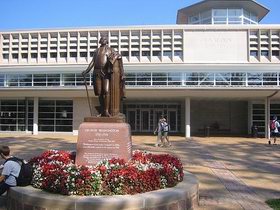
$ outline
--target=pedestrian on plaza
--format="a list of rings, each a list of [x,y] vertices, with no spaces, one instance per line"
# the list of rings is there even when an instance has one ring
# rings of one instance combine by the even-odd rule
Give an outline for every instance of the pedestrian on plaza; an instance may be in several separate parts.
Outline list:
[[[157,140],[155,145],[156,147],[161,146],[161,147],[163,146],[162,137],[162,131],[163,133],[162,127],[163,129],[162,124],[164,116],[162,114],[157,124],[157,126],[154,131],[154,134],[157,135]]]
[[[170,127],[168,123],[167,122],[166,118],[163,118],[162,121],[161,125],[162,127],[162,139],[163,145],[165,145],[165,141],[167,142],[167,146],[171,146],[171,144],[169,140],[169,133]]]
[[[277,137],[279,137],[279,129],[280,125],[278,121],[277,122],[277,117],[275,114],[273,117],[273,120],[271,120],[270,124],[271,138],[272,136],[274,140],[274,144],[276,144]],[[269,139],[268,143],[271,144],[271,142]]]
[[[15,161],[7,161],[9,159],[13,157],[11,156],[10,155],[10,148],[7,146],[0,146],[0,154],[2,158],[6,161],[4,164],[2,170],[2,172],[0,178],[0,195],[4,194],[10,187],[17,186],[16,176],[17,177],[18,177],[20,172],[21,167],[19,163]]]

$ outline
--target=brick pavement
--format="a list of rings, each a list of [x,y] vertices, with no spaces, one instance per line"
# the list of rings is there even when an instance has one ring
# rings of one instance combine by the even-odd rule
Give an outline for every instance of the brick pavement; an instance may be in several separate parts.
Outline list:
[[[236,209],[269,209],[264,202],[267,198],[280,198],[280,166],[279,162],[280,156],[280,145],[267,146],[265,139],[229,138],[195,138],[191,140],[186,140],[182,137],[171,137],[172,147],[168,147],[158,148],[154,147],[155,137],[147,136],[133,136],[133,149],[139,149],[154,152],[167,152],[179,156],[183,163],[185,169],[191,172],[197,176],[200,182],[200,205],[197,209],[201,210],[204,209],[209,210]],[[17,155],[28,159],[30,157],[40,153],[46,149],[62,149],[71,150],[75,149],[77,136],[58,136],[47,135],[33,136],[24,135],[14,136],[0,134],[0,140],[2,144],[8,144]],[[0,210],[5,210],[3,202],[3,198],[0,198]]]

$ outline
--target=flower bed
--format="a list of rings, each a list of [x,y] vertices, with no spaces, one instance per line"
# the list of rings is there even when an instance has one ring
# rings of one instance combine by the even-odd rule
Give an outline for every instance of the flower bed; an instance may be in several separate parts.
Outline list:
[[[128,163],[121,159],[114,159],[101,161],[94,167],[83,166],[75,165],[70,153],[66,151],[49,150],[31,160],[34,168],[34,174],[32,182],[33,187],[46,190],[50,192],[63,194],[64,195],[118,195],[142,193],[174,186],[179,182],[183,180],[183,169],[182,164],[178,158],[167,154],[154,154],[138,151],[134,151],[132,158]]]

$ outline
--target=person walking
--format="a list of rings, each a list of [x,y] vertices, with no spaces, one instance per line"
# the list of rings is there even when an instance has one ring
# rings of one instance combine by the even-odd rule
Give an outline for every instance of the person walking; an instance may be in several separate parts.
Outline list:
[[[270,123],[271,138],[272,136],[274,140],[274,144],[276,144],[277,138],[278,136],[279,138],[279,129],[280,125],[278,121],[277,120],[277,116],[273,116],[273,120]],[[271,142],[269,139],[268,143],[271,144]]]
[[[164,118],[162,115],[158,122],[156,129],[154,130],[154,134],[157,135],[157,140],[155,145],[156,147],[161,146],[162,148],[163,144],[162,139],[162,134],[163,130],[161,129],[163,129],[162,125],[163,119]]]
[[[166,118],[163,118],[162,121],[161,125],[162,127],[162,141],[164,146],[165,144],[165,139],[167,142],[167,146],[171,146],[171,144],[169,140],[169,133],[170,127],[168,123],[167,122]]]

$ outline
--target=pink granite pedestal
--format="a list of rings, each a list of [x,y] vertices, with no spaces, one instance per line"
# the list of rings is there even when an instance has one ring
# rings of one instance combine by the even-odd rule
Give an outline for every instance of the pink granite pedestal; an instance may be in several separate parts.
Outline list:
[[[102,122],[85,122],[80,125],[79,130],[77,145],[76,164],[81,165],[94,165],[100,161],[106,159],[117,158],[121,158],[127,161],[132,158],[132,149],[130,125],[126,123]]]

